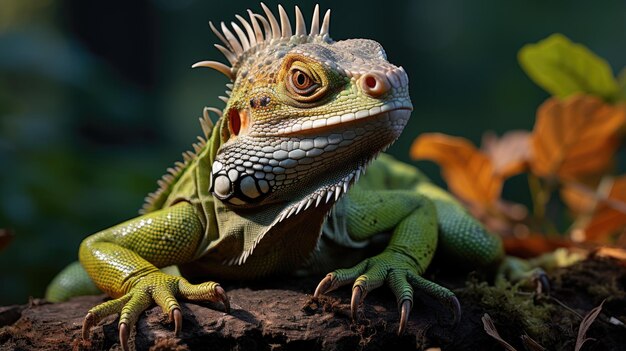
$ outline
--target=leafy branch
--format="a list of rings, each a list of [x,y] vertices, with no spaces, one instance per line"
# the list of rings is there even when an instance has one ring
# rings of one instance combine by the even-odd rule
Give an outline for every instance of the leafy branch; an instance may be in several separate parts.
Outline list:
[[[611,170],[615,160],[615,155],[623,140],[626,122],[626,70],[617,78],[613,77],[611,68],[607,62],[582,45],[574,43],[561,34],[555,34],[538,43],[525,45],[519,52],[520,65],[535,82],[553,95],[538,108],[533,131],[511,131],[499,138],[487,133],[480,149],[464,138],[428,132],[416,138],[411,148],[411,157],[418,160],[430,160],[439,164],[450,191],[465,203],[468,209],[492,230],[504,234],[517,234],[538,231],[545,234],[556,233],[554,218],[549,218],[547,209],[553,196],[558,193],[575,218],[569,233],[573,240],[607,241],[615,234],[626,230],[626,175],[611,175]],[[520,219],[520,205],[502,199],[502,189],[506,179],[523,172],[527,173],[532,202],[532,218],[527,215]]]

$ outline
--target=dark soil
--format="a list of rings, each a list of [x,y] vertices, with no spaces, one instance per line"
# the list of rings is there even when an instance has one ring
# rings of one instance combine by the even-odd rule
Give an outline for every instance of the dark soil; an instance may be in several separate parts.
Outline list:
[[[319,278],[295,279],[264,284],[225,286],[231,301],[232,314],[221,313],[219,305],[182,304],[184,318],[183,329],[178,338],[173,336],[173,326],[157,307],[148,310],[140,320],[131,340],[138,350],[366,350],[388,350],[440,348],[444,350],[503,350],[502,346],[484,331],[482,319],[485,313],[489,314],[500,336],[517,350],[541,350],[530,346],[532,340],[549,350],[574,350],[581,318],[604,300],[602,312],[588,330],[587,337],[594,338],[585,343],[582,350],[626,350],[626,267],[618,261],[606,259],[591,259],[551,273],[552,293],[549,297],[542,297],[507,286],[491,286],[473,277],[443,277],[444,284],[454,287],[463,308],[463,317],[456,327],[452,325],[451,311],[428,296],[418,295],[405,334],[397,336],[398,314],[394,299],[387,289],[380,289],[368,295],[361,309],[359,322],[353,323],[350,318],[350,288],[341,289],[315,302],[310,296]],[[106,319],[93,329],[91,341],[81,341],[80,334],[82,319],[89,308],[105,300],[104,296],[78,297],[66,303],[51,304],[35,298],[29,305],[0,307],[0,350],[119,350],[117,323],[115,315]],[[441,281],[439,275],[431,272],[430,278]]]

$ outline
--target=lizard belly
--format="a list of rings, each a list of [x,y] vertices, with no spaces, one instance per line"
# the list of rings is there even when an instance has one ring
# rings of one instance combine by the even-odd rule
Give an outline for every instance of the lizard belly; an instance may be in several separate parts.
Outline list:
[[[364,259],[375,255],[383,250],[389,239],[388,233],[377,235],[365,241],[354,241],[348,234],[346,223],[345,200],[339,200],[324,221],[324,211],[313,212],[300,217],[305,219],[297,223],[290,222],[288,228],[279,225],[268,232],[265,238],[261,240],[250,256],[241,264],[233,263],[233,260],[240,256],[240,250],[234,249],[241,240],[235,236],[221,238],[209,248],[203,256],[192,262],[180,266],[181,274],[191,280],[221,279],[226,280],[253,280],[273,275],[294,273],[298,275],[324,274],[335,269],[353,266]]]

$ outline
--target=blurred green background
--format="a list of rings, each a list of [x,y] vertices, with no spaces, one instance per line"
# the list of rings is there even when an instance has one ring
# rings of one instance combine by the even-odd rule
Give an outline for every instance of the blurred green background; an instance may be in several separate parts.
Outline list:
[[[155,189],[155,181],[201,133],[197,120],[204,105],[224,107],[217,97],[223,92],[226,79],[214,70],[190,70],[191,63],[206,59],[225,61],[211,45],[217,41],[207,26],[208,21],[231,21],[247,8],[261,11],[257,2],[178,0],[93,1],[1,0],[0,5],[0,228],[11,228],[16,236],[9,247],[0,252],[0,305],[28,302],[28,296],[41,297],[51,277],[77,256],[78,245],[85,236],[135,215],[146,193]],[[389,151],[407,162],[410,143],[420,132],[435,131],[464,136],[478,143],[484,130],[531,129],[536,107],[548,96],[525,76],[515,60],[518,49],[526,43],[535,42],[554,32],[562,32],[576,42],[583,43],[619,70],[626,61],[626,4],[624,0],[596,2],[586,1],[391,1],[321,2],[322,9],[332,8],[331,36],[336,40],[361,36],[377,40],[385,47],[391,62],[404,66],[409,75],[415,112],[401,139]],[[504,195],[523,200],[527,195],[524,186],[515,186],[515,178]],[[314,4],[300,0],[299,4],[308,21]],[[438,171],[434,164],[424,163],[425,171],[436,178]],[[294,3],[284,1],[290,14]],[[274,9],[275,1],[266,1]]]

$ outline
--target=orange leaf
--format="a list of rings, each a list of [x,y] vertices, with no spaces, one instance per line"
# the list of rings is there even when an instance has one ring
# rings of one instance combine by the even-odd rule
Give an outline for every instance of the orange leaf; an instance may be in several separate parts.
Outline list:
[[[548,237],[542,234],[533,234],[523,237],[508,236],[502,238],[505,251],[507,255],[511,255],[516,257],[527,258],[536,257],[543,254],[554,251],[559,248],[569,248],[573,246],[573,243],[567,239],[559,237]]]
[[[582,176],[601,171],[608,167],[616,150],[619,145],[617,137],[618,130],[626,123],[626,109],[624,105],[614,106],[606,104],[596,97],[583,95],[576,95],[563,101],[552,97],[539,107],[536,121],[532,136],[532,154],[530,165],[532,170],[536,175],[549,178],[556,177],[563,179],[577,179]]]
[[[626,228],[626,174],[608,182],[603,180],[596,191],[589,189],[582,185],[569,183],[565,187],[562,192],[568,194],[564,199],[571,207],[574,202],[574,207],[583,204],[581,213],[590,213],[590,217],[579,222],[576,229],[572,233],[576,240],[604,241],[613,234]]]
[[[490,159],[475,148],[470,142],[465,139],[437,133],[427,133],[419,136],[412,145],[410,154],[413,159],[426,159],[438,163],[442,169],[442,174],[451,192],[466,202],[477,204],[487,207],[491,206],[500,196],[503,180],[500,176],[495,174],[493,165]]]
[[[608,201],[602,201],[599,205],[592,219],[585,229],[586,237],[589,240],[601,240],[614,233],[626,227],[626,175],[615,179],[611,190],[608,197]]]
[[[526,169],[528,161],[530,157],[530,133],[526,131],[513,131],[505,133],[500,139],[493,133],[484,133],[482,141],[482,150],[491,160],[494,166],[494,171],[498,174],[500,174],[504,179],[522,172]]]
[[[592,213],[594,211],[597,204],[596,195],[600,195],[594,193],[592,189],[597,186],[584,183],[580,185],[589,187],[589,191],[585,191],[580,186],[575,186],[571,183],[565,183],[560,190],[560,197],[574,215],[578,216]],[[599,194],[606,192],[598,188],[596,192],[601,193]]]

